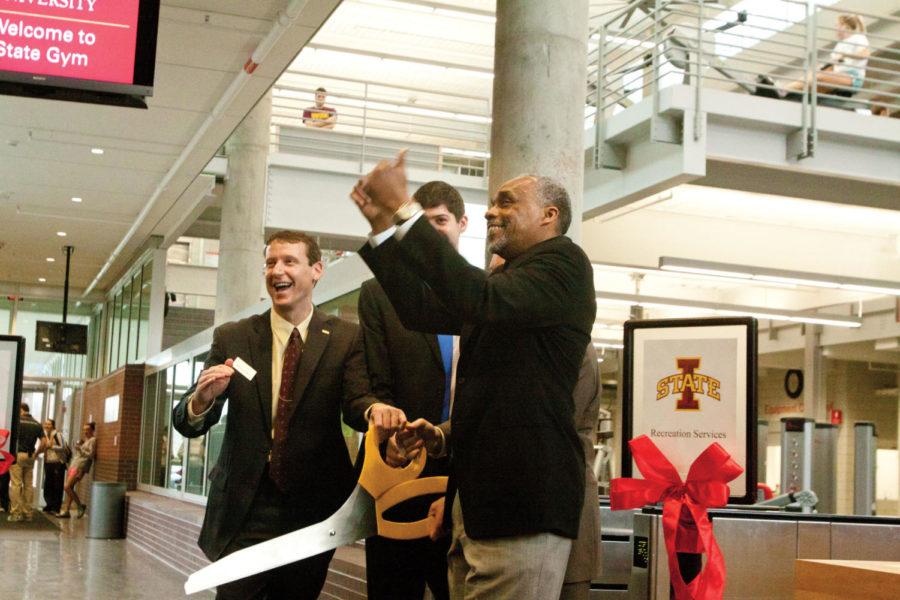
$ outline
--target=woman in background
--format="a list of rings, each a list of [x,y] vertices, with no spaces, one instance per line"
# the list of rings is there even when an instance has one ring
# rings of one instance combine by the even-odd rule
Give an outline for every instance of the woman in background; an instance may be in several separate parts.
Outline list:
[[[859,15],[841,14],[837,20],[837,32],[838,42],[830,55],[828,63],[816,73],[817,91],[825,94],[838,92],[842,95],[849,96],[857,92],[864,83],[866,68],[870,52],[865,25]],[[805,82],[800,79],[785,86],[788,92],[802,92]]]
[[[92,465],[96,452],[95,423],[91,422],[83,426],[83,438],[75,444],[74,455],[69,464],[65,483],[66,501],[65,509],[58,514],[58,518],[68,518],[72,516],[70,511],[73,500],[77,508],[77,518],[83,517],[87,506],[81,502],[76,491],[76,486],[90,469]]]

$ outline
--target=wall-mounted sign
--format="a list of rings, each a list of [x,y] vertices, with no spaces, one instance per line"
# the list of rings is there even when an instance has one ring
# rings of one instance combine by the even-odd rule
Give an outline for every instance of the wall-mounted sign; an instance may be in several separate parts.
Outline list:
[[[625,324],[623,411],[623,433],[626,441],[647,434],[685,479],[692,462],[713,442],[718,442],[745,471],[732,482],[730,503],[753,503],[756,497],[756,425],[757,329],[756,320],[751,318],[712,318],[644,321],[630,321]],[[626,477],[639,477],[626,443],[623,452],[622,474]]]
[[[104,423],[118,422],[119,418],[120,395],[113,395],[105,399],[104,408]]]
[[[152,94],[160,0],[7,0],[0,4],[0,81],[17,82],[30,85],[69,88],[145,96]]]
[[[19,411],[19,406],[21,401],[23,373],[25,354],[25,338],[17,336],[0,336],[0,429],[11,431],[10,435],[0,449],[15,454]]]

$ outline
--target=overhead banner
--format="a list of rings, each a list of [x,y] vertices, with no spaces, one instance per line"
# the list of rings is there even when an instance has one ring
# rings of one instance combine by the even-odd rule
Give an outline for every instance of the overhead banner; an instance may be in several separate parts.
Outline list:
[[[675,467],[684,481],[692,463],[713,442],[720,444],[745,471],[732,482],[730,503],[753,503],[756,499],[756,428],[757,322],[751,318],[711,318],[634,321],[625,323],[623,390],[623,432],[625,441],[644,435],[648,436]],[[627,444],[623,444],[623,477],[640,477],[639,471],[635,468]]]
[[[17,438],[17,428],[22,389],[22,385],[25,351],[25,338],[17,336],[0,336],[0,430],[6,430],[12,433],[0,447],[0,450],[15,454],[15,442]]]

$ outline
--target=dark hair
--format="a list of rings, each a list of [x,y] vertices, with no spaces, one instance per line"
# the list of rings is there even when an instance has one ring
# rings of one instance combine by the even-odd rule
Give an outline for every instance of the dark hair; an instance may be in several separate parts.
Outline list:
[[[568,230],[571,224],[572,216],[571,203],[569,195],[565,188],[558,182],[550,177],[537,177],[536,186],[536,194],[543,207],[552,206],[556,207],[559,211],[558,220],[558,234],[565,234]]]
[[[266,248],[274,242],[291,243],[303,243],[305,246],[309,265],[313,265],[321,260],[321,251],[315,239],[305,233],[296,231],[286,230],[282,230],[274,233],[266,240]],[[265,257],[265,248],[263,254]]]
[[[324,87],[320,87],[316,89],[316,93],[320,92],[325,93],[327,93],[327,91]]]
[[[97,431],[96,430],[96,423],[92,421],[90,422],[88,422],[87,425],[91,430],[93,432]]]
[[[441,181],[430,181],[421,186],[413,195],[413,199],[417,202],[424,208],[433,208],[441,206],[445,206],[458,222],[465,214],[465,208],[463,199],[458,190],[448,183]]]
[[[46,420],[51,423],[52,428],[56,428],[55,420],[51,418],[47,418]]]
[[[20,405],[20,409],[26,413],[30,413],[30,406],[26,403],[22,402]]]

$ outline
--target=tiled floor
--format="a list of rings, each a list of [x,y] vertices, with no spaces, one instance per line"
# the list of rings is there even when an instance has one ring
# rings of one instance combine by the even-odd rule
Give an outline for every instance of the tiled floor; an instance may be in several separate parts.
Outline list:
[[[58,521],[62,529],[58,537],[43,532],[31,535],[27,532],[17,532],[13,535],[0,534],[0,597],[4,600],[46,600],[50,598],[97,600],[165,600],[185,597],[183,590],[184,577],[132,544],[122,540],[94,540],[85,538],[86,519]],[[213,598],[213,593],[191,595],[191,598],[206,600]]]

